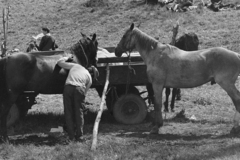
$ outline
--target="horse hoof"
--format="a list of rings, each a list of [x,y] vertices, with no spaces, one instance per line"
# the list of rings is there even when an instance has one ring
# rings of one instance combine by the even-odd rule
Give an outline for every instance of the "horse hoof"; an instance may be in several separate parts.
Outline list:
[[[156,126],[155,126],[151,129],[150,134],[158,134],[159,128]]]

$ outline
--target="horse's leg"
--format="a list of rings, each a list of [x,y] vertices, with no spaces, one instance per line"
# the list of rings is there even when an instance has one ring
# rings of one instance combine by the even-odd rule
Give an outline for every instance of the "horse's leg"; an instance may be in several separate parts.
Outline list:
[[[154,107],[155,115],[155,125],[150,132],[152,134],[158,134],[158,131],[161,126],[163,126],[162,109],[162,99],[163,85],[158,83],[152,83],[155,97]]]
[[[7,120],[7,116],[10,109],[10,106],[9,109],[5,105],[1,104],[1,108],[0,111],[1,109],[0,116],[0,137],[1,135],[0,139],[0,143],[8,141],[7,132],[7,125],[6,127]]]
[[[176,100],[181,100],[181,91],[178,87],[176,90]]]
[[[0,131],[1,141],[4,142],[8,142],[7,129],[7,117],[9,113],[11,106],[13,105],[17,98],[17,94],[10,94],[8,99],[4,101],[1,105],[0,114],[1,119],[0,124]]]
[[[237,89],[233,82],[217,82],[227,93],[230,97],[231,98],[236,109],[236,111],[234,117],[234,126],[231,132],[236,133],[234,132],[239,132],[240,130],[240,125],[239,127],[240,119],[240,93]]]
[[[151,83],[148,83],[146,86],[148,93],[148,97],[149,97],[148,101],[149,105],[154,103],[154,93],[153,88]]]
[[[169,112],[168,108],[168,104],[170,92],[170,88],[165,88],[165,94],[166,98],[164,103],[165,109],[164,107],[164,112]]]
[[[152,105],[154,106],[154,93],[153,88],[151,83],[147,83],[146,86],[146,88],[148,92],[148,102],[149,106]],[[150,125],[154,126],[155,125],[154,118],[152,120],[152,124]]]
[[[0,127],[0,133],[1,137],[0,139],[0,143],[3,142],[8,142],[7,129],[7,117],[10,110],[11,106],[4,104],[2,104],[1,107],[1,112],[0,117],[1,115],[0,124],[1,122]]]
[[[178,88],[177,90],[177,88],[173,88],[172,90],[172,94],[171,105],[171,111],[174,112],[174,108],[175,100],[177,93]]]

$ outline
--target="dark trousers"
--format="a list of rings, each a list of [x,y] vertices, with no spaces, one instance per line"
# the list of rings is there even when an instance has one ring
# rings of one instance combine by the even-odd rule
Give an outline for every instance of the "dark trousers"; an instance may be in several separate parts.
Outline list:
[[[67,129],[68,134],[70,139],[78,138],[82,136],[83,135],[83,131],[84,119],[83,111],[85,108],[85,93],[84,95],[85,90],[81,87],[78,87],[70,85],[65,85],[64,89],[63,98],[64,108],[64,112]]]

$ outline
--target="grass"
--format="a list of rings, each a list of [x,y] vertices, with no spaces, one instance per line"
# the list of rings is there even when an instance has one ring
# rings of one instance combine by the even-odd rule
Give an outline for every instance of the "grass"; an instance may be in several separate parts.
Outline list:
[[[149,5],[138,5],[135,1],[127,0],[124,2],[111,0],[108,6],[94,7],[92,8],[84,6],[84,2],[78,1],[68,1],[62,0],[56,1],[52,0],[47,3],[43,0],[35,1],[28,0],[23,2],[9,1],[11,8],[9,23],[8,48],[11,49],[16,47],[23,51],[26,51],[26,43],[30,40],[32,35],[38,34],[41,30],[41,26],[48,26],[59,45],[60,49],[66,50],[78,40],[81,32],[88,34],[97,33],[100,46],[104,47],[111,46],[116,46],[126,28],[133,22],[140,26],[140,29],[151,35],[151,36],[158,37],[160,42],[169,43],[172,34],[171,30],[174,23],[179,19],[180,25],[179,35],[185,32],[196,32],[200,40],[200,48],[205,48],[217,46],[223,46],[233,50],[239,52],[238,43],[239,45],[239,23],[233,20],[238,18],[240,13],[234,10],[221,12],[215,12],[205,9],[202,14],[198,14],[195,10],[183,13],[176,13],[167,11],[158,5],[154,6]],[[42,11],[44,7],[44,12]]]
[[[235,110],[230,98],[218,85],[206,84],[196,88],[182,90],[182,100],[176,102],[176,113],[163,114],[165,122],[158,135],[148,135],[151,124],[148,118],[143,124],[133,125],[126,125],[118,124],[110,114],[105,111],[101,120],[98,139],[98,149],[94,152],[90,150],[93,125],[100,100],[96,92],[91,89],[87,96],[87,106],[92,110],[85,117],[85,124],[84,129],[86,142],[64,144],[61,140],[62,134],[53,134],[49,132],[51,128],[62,126],[64,122],[62,100],[62,95],[39,95],[37,99],[38,103],[31,110],[15,135],[10,136],[11,144],[0,144],[0,159],[26,160],[39,159],[43,160],[80,159],[158,159],[181,160],[200,160],[204,159],[221,160],[229,159],[231,160],[240,159],[240,140],[238,135],[229,135],[232,125],[232,120]],[[30,0],[20,1],[8,0],[0,3],[1,10],[7,1],[11,5],[8,35],[8,49],[18,48],[24,52],[31,37],[41,32],[41,26],[48,26],[56,40],[62,50],[66,50],[80,38],[80,32],[87,34],[97,33],[98,40],[101,47],[116,46],[124,32],[133,21],[143,31],[164,43],[169,43],[172,35],[171,28],[178,19],[180,23],[179,36],[186,32],[195,32],[200,40],[200,49],[218,46],[222,46],[240,53],[240,33],[239,10],[228,10],[220,12],[213,12],[205,8],[201,14],[194,10],[183,13],[173,13],[157,5],[139,5],[139,1],[127,0],[122,1],[114,0],[109,0],[107,5],[92,7],[86,7],[87,0],[76,1],[54,0]],[[183,121],[174,117],[183,109],[185,109],[185,117],[189,118],[194,115],[197,121]],[[230,0],[226,2],[239,3],[238,0]],[[195,0],[196,5],[201,0]],[[236,84],[239,89],[239,79]],[[4,37],[2,31],[0,37]]]
[[[182,159],[186,160],[199,159],[236,159],[240,157],[239,152],[240,139],[236,136],[229,134],[232,124],[232,117],[235,112],[230,100],[222,90],[216,85],[212,86],[207,84],[197,88],[182,90],[182,100],[176,102],[176,113],[168,113],[165,119],[165,123],[160,135],[153,135],[143,134],[149,131],[150,122],[148,121],[138,125],[126,125],[118,124],[109,113],[105,111],[102,118],[99,130],[98,143],[98,149],[94,152],[90,151],[93,124],[96,114],[94,110],[84,117],[86,124],[84,128],[86,142],[82,143],[75,143],[63,144],[61,141],[61,134],[53,134],[49,133],[50,129],[58,126],[62,126],[64,122],[64,118],[62,112],[62,105],[60,100],[56,103],[56,99],[61,99],[61,95],[53,97],[46,95],[40,95],[40,103],[33,107],[30,111],[23,124],[23,127],[18,131],[16,135],[10,137],[13,144],[5,144],[1,145],[0,153],[0,157],[19,159],[105,159]],[[188,121],[174,120],[174,117],[184,108],[185,114],[188,118],[193,115],[197,116],[197,121]],[[87,98],[87,102],[94,102],[96,91],[91,90]],[[198,98],[206,99],[212,104],[195,103]],[[96,106],[96,104],[89,103],[88,107]],[[213,99],[209,99],[209,94],[214,95]],[[46,108],[48,108],[48,112],[46,115]],[[59,106],[59,108],[54,108],[54,106]],[[52,107],[45,106],[50,104]]]

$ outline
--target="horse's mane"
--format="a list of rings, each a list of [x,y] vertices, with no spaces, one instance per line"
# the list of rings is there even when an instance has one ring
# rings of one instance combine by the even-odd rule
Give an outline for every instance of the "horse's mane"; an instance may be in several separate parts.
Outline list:
[[[145,50],[150,50],[155,49],[158,43],[158,41],[152,37],[143,32],[137,28],[134,28],[133,30],[134,36],[135,34],[137,41],[138,39],[139,44],[141,47],[147,49]]]
[[[85,52],[83,47],[79,41],[78,43],[74,44],[70,49],[73,53],[73,55],[74,53],[81,64],[82,66],[87,67],[88,65],[88,58]]]

